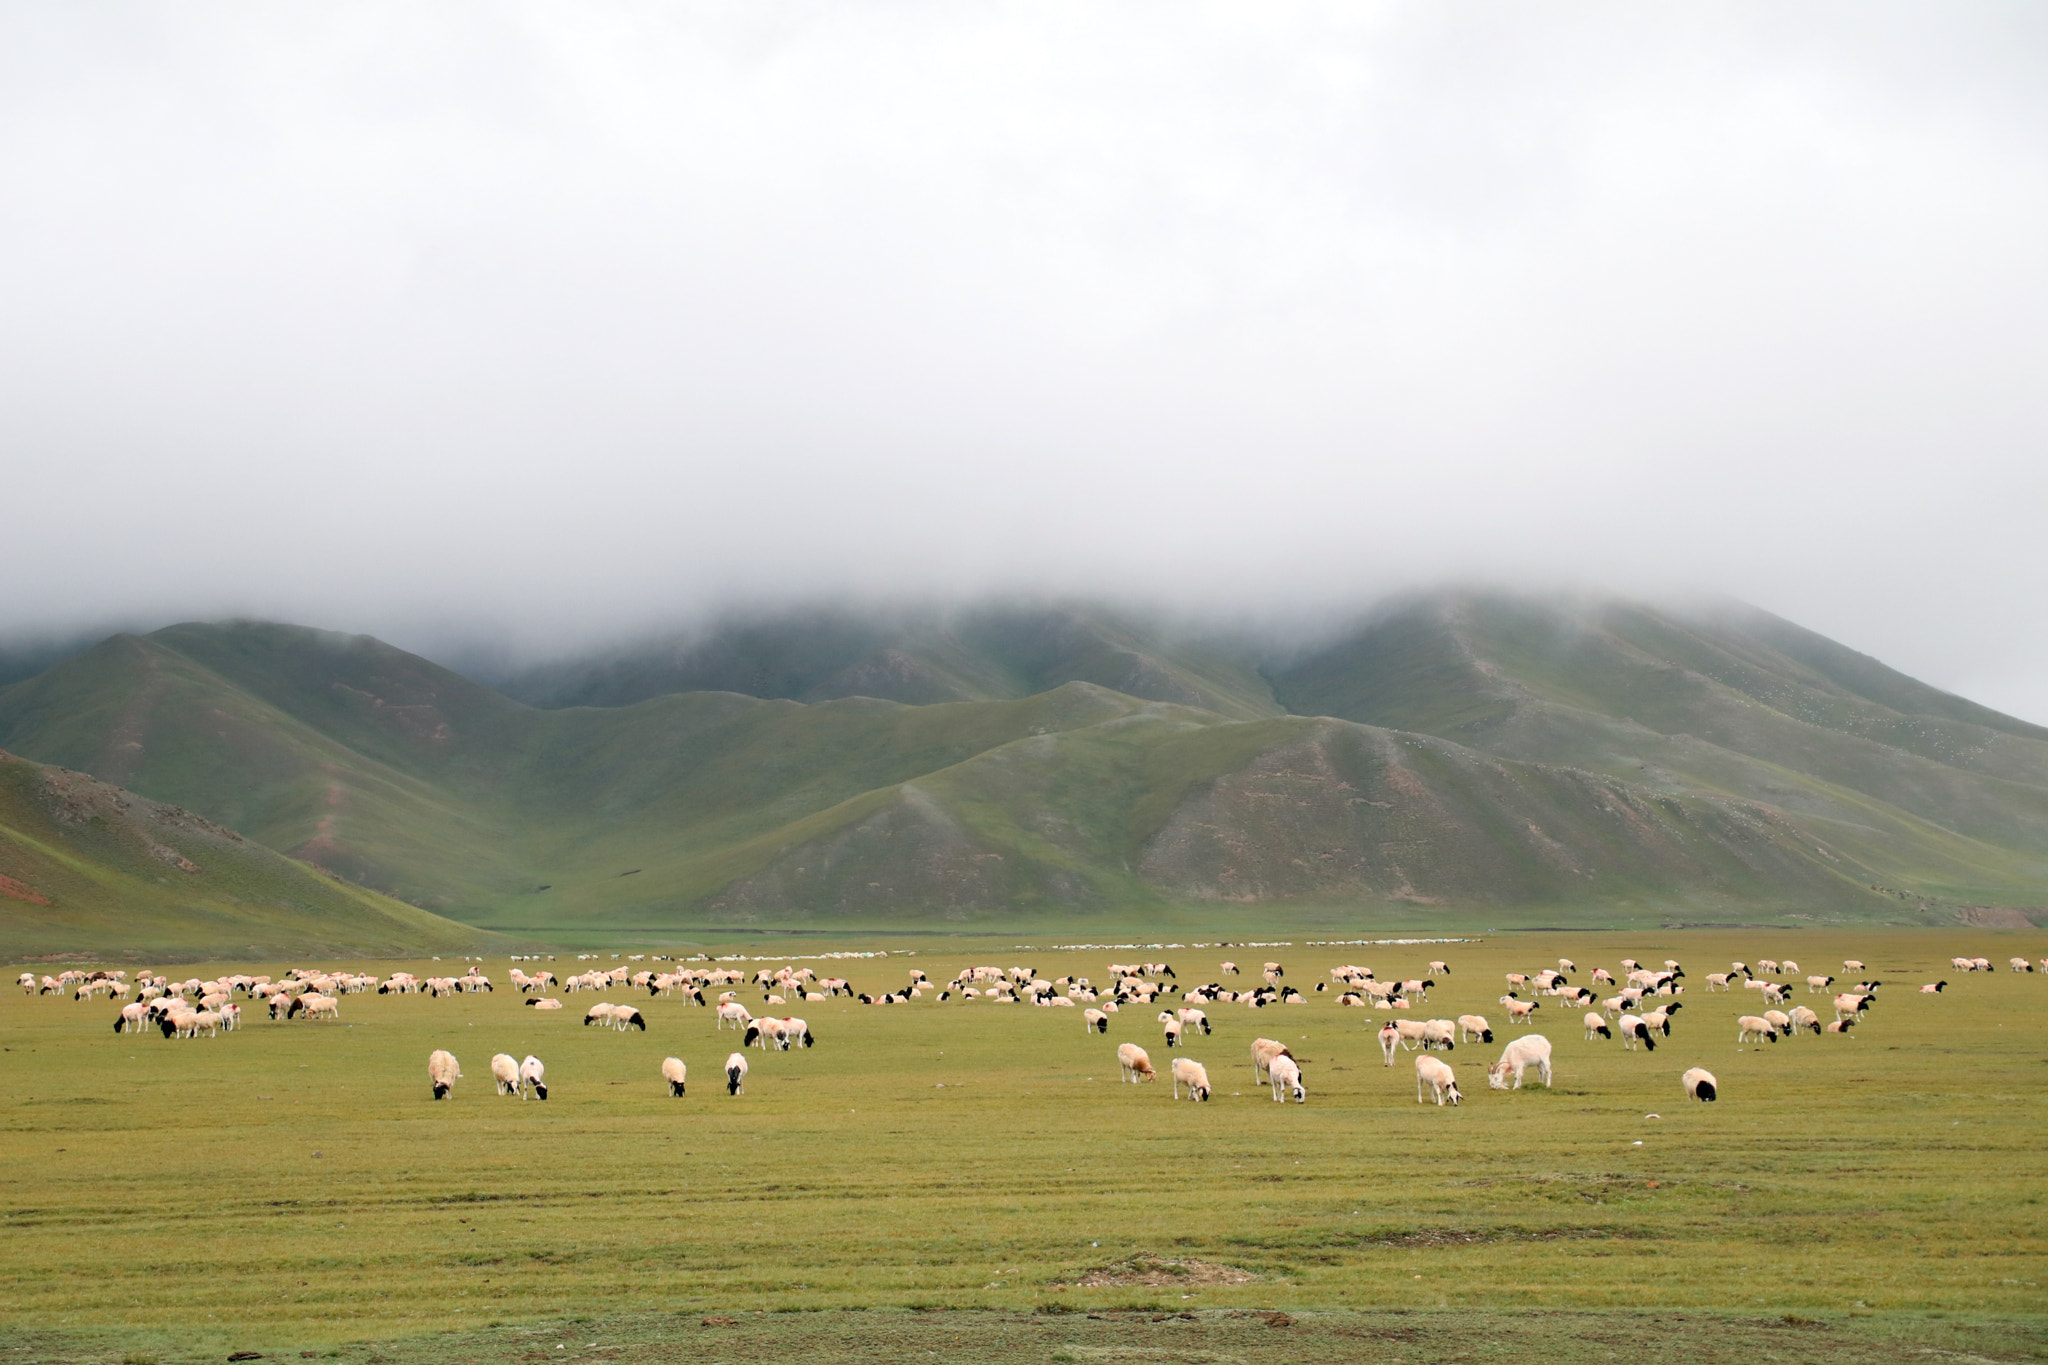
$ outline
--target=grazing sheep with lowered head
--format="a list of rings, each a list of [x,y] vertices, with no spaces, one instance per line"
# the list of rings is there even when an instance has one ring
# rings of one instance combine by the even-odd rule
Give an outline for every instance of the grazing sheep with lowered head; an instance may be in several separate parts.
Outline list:
[[[1693,1067],[1684,1072],[1681,1079],[1686,1092],[1690,1098],[1704,1102],[1714,1102],[1718,1095],[1718,1084],[1712,1073],[1703,1068]]]
[[[1277,1058],[1286,1057],[1292,1060],[1292,1054],[1284,1044],[1268,1038],[1256,1038],[1251,1045],[1251,1054],[1254,1065],[1255,1084],[1270,1078],[1272,1064]]]
[[[1145,1050],[1136,1044],[1127,1042],[1119,1045],[1117,1052],[1120,1069],[1120,1081],[1127,1081],[1132,1083],[1149,1082],[1156,1078],[1154,1069]]]
[[[430,1054],[428,1068],[433,1090],[433,1098],[438,1101],[445,1098],[452,1088],[453,1081],[461,1078],[458,1061],[452,1054],[444,1050],[436,1050]]]
[[[1542,1035],[1528,1034],[1517,1038],[1507,1045],[1500,1059],[1488,1072],[1489,1086],[1494,1089],[1522,1088],[1525,1069],[1534,1065],[1546,1089],[1550,1087],[1552,1079],[1552,1049],[1549,1040]]]
[[[1297,1103],[1305,1103],[1306,1097],[1300,1066],[1291,1055],[1283,1053],[1273,1059],[1269,1071],[1273,1097],[1276,1102],[1284,1103],[1286,1094],[1291,1092]]]
[[[496,1093],[503,1095],[518,1093],[520,1089],[519,1062],[508,1054],[495,1054],[490,1061],[490,1067],[494,1080]]]
[[[735,1096],[743,1093],[745,1077],[749,1068],[747,1060],[742,1052],[735,1051],[727,1058],[725,1068],[728,1084],[728,1093]]]
[[[548,1088],[545,1081],[545,1065],[536,1057],[530,1054],[522,1060],[519,1073],[522,1087],[529,1087],[535,1096],[542,1101],[546,1101],[548,1097]],[[523,1100],[526,1096],[523,1088],[521,1096]]]
[[[1204,1102],[1210,1098],[1212,1090],[1204,1065],[1185,1057],[1181,1057],[1174,1060],[1171,1071],[1174,1088],[1174,1098],[1179,1098],[1180,1088],[1184,1083],[1187,1087],[1190,1100]]]
[[[1417,1103],[1425,1103],[1425,1087],[1440,1108],[1447,1100],[1454,1106],[1458,1105],[1462,1098],[1456,1084],[1452,1067],[1432,1055],[1422,1054],[1414,1058],[1417,1077]]]

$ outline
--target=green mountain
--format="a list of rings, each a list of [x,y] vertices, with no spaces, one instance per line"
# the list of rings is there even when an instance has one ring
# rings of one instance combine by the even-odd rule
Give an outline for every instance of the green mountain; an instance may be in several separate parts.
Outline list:
[[[654,641],[526,670],[505,682],[504,694],[541,707],[620,706],[671,693],[709,690],[811,702],[862,696],[912,703],[1020,699],[1072,682],[1087,682],[1135,697],[1198,707],[1238,720],[1282,712],[1258,669],[1262,652],[1255,642],[1230,632],[1179,630],[1127,614],[1087,606],[1000,604],[953,612],[819,609],[724,621],[699,634]]]
[[[2048,732],[1943,693],[1769,615],[1732,604],[1681,612],[1628,603],[1444,592],[1392,604],[1310,646],[1283,649],[1240,633],[1189,631],[1083,607],[995,607],[953,614],[819,613],[728,623],[697,639],[559,664],[495,691],[378,641],[262,623],[196,624],[112,639],[0,692],[0,744],[193,809],[319,868],[464,922],[549,936],[751,925],[1241,921],[1247,911],[1407,924],[1447,915],[1653,919],[1952,918],[1959,906],[2034,906],[2048,899]]]
[[[185,809],[153,802],[81,773],[48,767],[0,751],[0,958],[15,962],[76,955],[185,961],[223,955],[247,958],[306,953],[382,956],[473,951],[493,941],[492,937],[310,869]]]

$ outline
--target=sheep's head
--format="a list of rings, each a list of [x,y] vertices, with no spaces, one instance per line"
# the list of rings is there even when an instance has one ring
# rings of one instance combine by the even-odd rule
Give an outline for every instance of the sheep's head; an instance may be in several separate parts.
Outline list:
[[[1490,1087],[1496,1090],[1505,1090],[1510,1088],[1510,1071],[1508,1066],[1504,1061],[1489,1068],[1487,1073]]]

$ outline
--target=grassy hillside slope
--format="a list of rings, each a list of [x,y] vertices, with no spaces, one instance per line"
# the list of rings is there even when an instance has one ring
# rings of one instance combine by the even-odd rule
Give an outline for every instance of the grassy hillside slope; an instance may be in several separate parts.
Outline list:
[[[322,874],[185,809],[159,804],[79,773],[0,753],[0,955],[22,960],[65,955],[190,961],[203,953],[258,957],[289,951],[388,956],[475,950],[493,940],[477,931]]]
[[[542,707],[620,706],[671,693],[711,690],[810,702],[864,696],[919,704],[949,701],[1020,699],[1072,682],[1087,682],[1138,698],[1199,707],[1236,719],[1274,714],[1280,710],[1259,671],[1256,644],[1234,633],[1176,630],[1096,606],[993,605],[962,612],[815,610],[762,618],[728,619],[699,633],[659,640],[529,670],[506,682],[505,694]]]
[[[1767,614],[1731,605],[1689,615],[1611,601],[1579,604],[1470,593],[1437,595],[1404,603],[1329,646],[1273,671],[1276,695],[1290,708],[1437,734],[1509,758],[1586,768],[1669,794],[1704,793],[1768,806],[1836,843],[1897,845],[1874,872],[1965,897],[2020,876],[2048,850],[2048,731],[1937,691]],[[1994,847],[2019,855],[2017,860],[1988,855]],[[2003,865],[1986,878],[1970,869]]]

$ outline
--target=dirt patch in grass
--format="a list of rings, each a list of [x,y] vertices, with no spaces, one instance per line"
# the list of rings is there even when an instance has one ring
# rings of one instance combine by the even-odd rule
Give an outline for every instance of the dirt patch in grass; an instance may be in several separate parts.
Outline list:
[[[1171,1259],[1142,1255],[1084,1271],[1072,1283],[1081,1287],[1138,1287],[1240,1285],[1254,1282],[1258,1277],[1251,1272],[1218,1263],[1193,1258]]]

